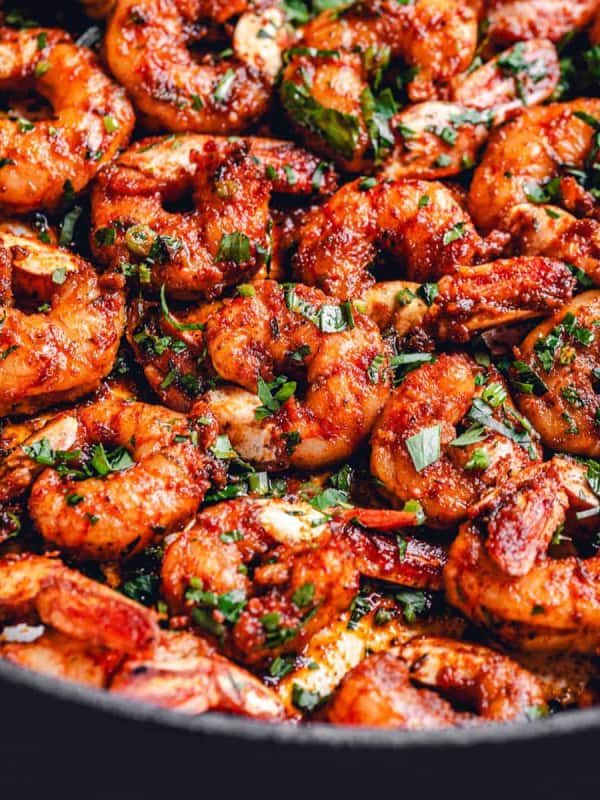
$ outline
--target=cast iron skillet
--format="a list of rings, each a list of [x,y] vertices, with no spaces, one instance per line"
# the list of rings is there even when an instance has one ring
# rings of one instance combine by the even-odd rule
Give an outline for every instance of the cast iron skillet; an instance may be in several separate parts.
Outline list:
[[[47,677],[0,661],[0,707],[1,731],[0,786],[44,790],[44,797],[69,797],[69,786],[77,797],[114,799],[176,797],[175,787],[200,796],[228,797],[241,792],[252,797],[326,796],[377,796],[410,797],[488,798],[595,798],[600,784],[600,708],[564,712],[540,721],[428,732],[410,732],[336,727],[324,724],[297,726],[260,723],[239,717],[211,714],[194,717],[131,701],[102,691]]]

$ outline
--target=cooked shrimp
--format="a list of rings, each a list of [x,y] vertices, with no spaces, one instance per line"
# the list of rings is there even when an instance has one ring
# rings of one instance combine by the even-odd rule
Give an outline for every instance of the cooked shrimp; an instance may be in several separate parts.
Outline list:
[[[555,536],[569,520],[567,512],[577,511],[581,518],[567,525],[565,533],[582,533],[583,519],[595,513],[599,507],[598,500],[588,484],[586,468],[578,463],[555,457],[552,461],[525,471],[515,482],[500,488],[473,510],[473,514],[481,514],[473,521],[463,523],[458,536],[450,548],[450,557],[444,574],[448,601],[473,621],[491,629],[494,634],[525,649],[560,650],[567,648],[577,652],[596,652],[600,641],[600,565],[596,556],[582,560],[575,555],[551,558],[546,552]],[[487,528],[492,537],[485,542],[482,532]]]
[[[191,525],[168,546],[162,565],[162,592],[174,612],[191,611],[192,620],[221,640],[235,657],[251,664],[300,647],[317,631],[349,606],[358,589],[359,573],[404,585],[438,589],[445,557],[443,549],[407,536],[402,558],[396,540],[381,534],[367,533],[348,518],[370,527],[393,525],[398,532],[417,521],[413,513],[354,509],[332,519],[303,501],[239,499],[214,506],[202,512]]]
[[[399,601],[363,590],[360,597],[372,609],[359,617],[350,608],[338,618],[315,633],[298,655],[291,669],[278,683],[277,692],[291,713],[295,710],[294,701],[294,686],[299,687],[322,698],[331,696],[344,676],[370,654],[387,652],[400,646],[417,635],[464,637],[466,630],[466,621],[456,613],[446,612],[440,614],[427,612],[427,616],[407,619]]]
[[[123,653],[134,653],[152,644],[158,636],[158,624],[154,612],[111,589],[67,567],[60,560],[31,554],[19,556],[7,556],[0,560],[0,620],[11,622],[36,619],[65,635],[85,642],[93,647],[103,647]]]
[[[0,375],[0,416],[13,413],[29,413],[58,402],[75,399],[95,389],[112,368],[124,325],[124,301],[121,276],[111,275],[98,277],[90,265],[73,254],[33,240],[0,233],[0,354],[3,360]],[[26,310],[38,308],[35,313],[27,313],[14,306],[15,300],[24,300]]]
[[[15,641],[12,635],[5,635],[5,644],[0,634],[0,658],[19,666],[40,673],[85,684],[97,688],[106,688],[111,674],[113,673],[122,657],[117,651],[90,646],[87,642],[76,639],[50,629],[46,630],[42,628],[39,636],[32,641],[20,641],[18,630]]]
[[[473,267],[461,267],[452,275],[443,276],[438,283],[438,293],[423,317],[422,324],[439,341],[464,342],[485,329],[553,313],[571,299],[575,285],[575,280],[563,262],[530,255],[511,259],[504,259]],[[407,313],[412,313],[409,306]]]
[[[285,141],[253,138],[231,142],[225,138],[194,135],[143,140],[127,151],[112,168],[101,174],[92,194],[92,248],[97,259],[103,264],[117,268],[133,262],[141,285],[157,290],[164,284],[169,295],[186,298],[218,295],[226,286],[251,277],[270,258],[271,246],[269,200],[272,192],[306,194],[330,191],[335,186],[336,178],[332,170],[307,152]],[[192,198],[193,211],[177,210],[177,204],[185,206],[189,194]]]
[[[303,282],[317,286],[326,292],[343,298],[358,297],[376,281],[368,270],[382,252],[387,254],[403,268],[409,280],[423,282],[436,279],[447,273],[454,272],[458,264],[469,265],[485,259],[486,255],[498,255],[502,245],[494,236],[484,241],[476,231],[467,213],[449,188],[439,183],[411,180],[374,183],[359,179],[344,186],[325,203],[308,214],[297,235],[298,245],[293,262],[294,271]]]
[[[75,46],[66,32],[54,29],[25,29],[18,31],[3,27],[0,31],[0,89],[7,90],[32,87],[49,102],[53,110],[51,118],[32,121],[4,114],[0,122],[0,208],[11,213],[24,213],[42,208],[54,209],[61,203],[65,189],[80,192],[105,164],[112,160],[120,148],[127,144],[134,125],[133,111],[123,89],[114,84],[102,71],[95,56],[89,48]]]
[[[494,43],[505,44],[538,37],[544,37],[556,42],[574,29],[585,27],[591,20],[597,8],[597,0],[488,0],[488,8],[486,14],[489,24],[485,35]]]
[[[478,720],[507,721],[526,717],[532,706],[543,706],[544,698],[541,686],[535,677],[511,660],[487,648],[447,639],[426,637],[415,638],[399,649],[398,657],[388,654],[370,656],[347,674],[327,710],[327,718],[334,723],[421,729],[472,724]],[[457,711],[440,694],[473,708],[477,716]],[[438,694],[423,686],[438,690]]]
[[[302,45],[319,50],[367,51],[368,47],[388,50],[392,58],[400,57],[410,66],[415,68],[415,74],[408,86],[409,98],[414,102],[432,98],[454,76],[468,68],[474,56],[477,38],[476,16],[468,6],[455,0],[419,0],[407,5],[385,0],[369,0],[358,5],[352,5],[341,11],[337,9],[324,11],[303,28]]]
[[[281,50],[292,42],[283,11],[273,6],[256,12],[249,3],[224,4],[216,9],[213,4],[198,0],[119,0],[108,22],[105,43],[106,58],[113,74],[127,90],[150,128],[176,131],[195,131],[203,133],[234,133],[244,130],[263,115],[269,106],[273,84],[281,64]],[[233,56],[220,58],[215,54],[195,60],[188,47],[206,39],[211,27],[227,22],[240,11],[244,12],[238,21],[232,37]]]
[[[80,450],[65,461],[55,456],[54,467],[44,471],[34,484],[29,501],[29,513],[43,538],[78,559],[114,560],[132,556],[145,548],[152,540],[180,527],[195,513],[209,485],[209,462],[207,449],[214,440],[215,424],[202,408],[197,408],[200,421],[158,406],[108,399],[77,410],[80,446],[90,450],[90,460],[86,463],[85,452]],[[112,456],[105,448],[117,447]]]
[[[34,428],[29,435],[18,437],[16,441],[7,441],[3,432],[0,452],[3,456],[0,462],[0,504],[19,496],[29,487],[44,468],[43,464],[33,459],[28,453],[35,453],[38,447],[42,447],[45,442],[51,451],[70,451],[77,442],[78,424],[77,417],[66,412],[43,421],[40,427]]]
[[[501,376],[492,367],[483,378],[475,363],[463,354],[439,356],[409,374],[391,396],[375,426],[372,436],[371,472],[380,482],[382,490],[396,505],[417,499],[422,505],[430,525],[451,526],[467,516],[469,509],[484,489],[498,484],[539,457],[539,448],[514,408]],[[460,436],[457,427],[462,423],[470,427]]]
[[[108,15],[114,7],[116,0],[79,0],[84,9],[85,13],[90,17],[97,20],[107,17]]]
[[[130,304],[127,329],[127,338],[134,352],[137,362],[142,366],[146,380],[163,404],[172,409],[186,413],[190,411],[194,403],[214,382],[215,375],[207,358],[203,329],[209,316],[216,309],[216,304],[206,304],[177,313],[177,320],[169,312],[167,316],[159,303],[147,302],[139,298]]]
[[[586,211],[594,207],[594,200],[577,182],[570,171],[580,172],[592,166],[586,162],[593,150],[594,127],[578,116],[582,114],[594,119],[600,116],[600,99],[577,99],[568,103],[556,103],[526,110],[516,119],[494,132],[490,139],[482,161],[475,171],[469,194],[469,207],[475,223],[485,231],[495,228],[504,228],[506,215],[514,205],[530,202],[543,204],[558,196],[567,210],[575,210],[582,202]]]
[[[149,652],[127,658],[111,681],[110,690],[129,698],[192,714],[201,714],[210,710],[243,715],[262,720],[282,720],[285,716],[283,705],[275,693],[247,671],[211,651],[202,640],[187,633],[162,633],[157,645]]]
[[[431,179],[454,175],[475,165],[481,148],[487,140],[491,130],[513,117],[525,106],[532,106],[549,99],[561,76],[555,47],[547,40],[534,40],[510,49],[471,72],[459,76],[452,81],[452,102],[430,101],[409,106],[395,115],[390,123],[395,139],[395,144],[382,169],[382,175],[388,178],[414,177]]]
[[[600,442],[598,436],[600,421],[600,398],[597,373],[600,368],[600,346],[597,326],[600,322],[600,291],[594,290],[579,295],[554,315],[531,331],[515,353],[518,362],[514,372],[517,388],[525,384],[517,396],[518,407],[539,433],[544,445],[560,451],[594,457],[600,456]]]
[[[256,424],[248,432],[233,407],[207,399],[221,426],[227,426],[231,436],[239,426],[242,430],[232,441],[242,457],[281,466],[289,464],[302,469],[320,469],[348,457],[367,436],[389,392],[386,349],[376,325],[363,315],[348,310],[348,305],[330,305],[321,291],[297,284],[283,287],[270,280],[254,283],[251,295],[225,300],[221,309],[209,317],[205,333],[209,357],[215,370],[224,380],[259,394],[250,413]],[[265,438],[271,442],[264,455],[253,451],[249,454],[240,449],[243,439],[255,433],[259,442]],[[303,399],[295,396],[296,383],[283,380],[281,374],[284,369],[286,374],[305,378],[308,387]]]

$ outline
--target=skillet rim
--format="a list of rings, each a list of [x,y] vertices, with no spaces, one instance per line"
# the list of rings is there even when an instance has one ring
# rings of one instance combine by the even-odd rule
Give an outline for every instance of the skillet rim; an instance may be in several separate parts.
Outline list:
[[[287,724],[261,722],[247,718],[215,713],[194,716],[127,699],[103,690],[34,672],[19,666],[0,661],[0,686],[12,685],[28,691],[31,695],[44,694],[55,700],[104,713],[105,717],[111,717],[186,734],[201,734],[239,742],[268,743],[289,748],[365,750],[376,752],[403,750],[435,749],[454,750],[485,745],[518,744],[551,739],[600,730],[600,707],[564,711],[550,718],[527,722],[482,725],[477,727],[424,731],[405,731],[314,723],[297,726]]]

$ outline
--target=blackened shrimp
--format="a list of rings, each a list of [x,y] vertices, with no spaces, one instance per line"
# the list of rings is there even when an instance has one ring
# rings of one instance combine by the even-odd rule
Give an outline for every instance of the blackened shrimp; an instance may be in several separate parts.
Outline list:
[[[259,11],[252,10],[250,3],[218,4],[195,0],[119,0],[109,20],[105,41],[106,57],[112,72],[127,90],[150,128],[176,131],[195,131],[203,133],[236,133],[247,128],[264,114],[269,106],[273,84],[281,64],[281,50],[291,42],[283,11],[273,6]],[[233,56],[220,58],[215,53],[196,60],[187,47],[207,39],[212,29],[229,24],[233,16],[241,14],[232,33]]]
[[[507,642],[527,650],[597,652],[600,640],[600,561],[596,555],[582,559],[574,545],[589,541],[599,509],[598,498],[592,490],[594,473],[579,463],[556,457],[551,462],[531,467],[507,485],[500,487],[473,509],[474,520],[463,523],[451,549],[444,575],[448,602],[457,608],[467,617]]]
[[[445,556],[443,548],[421,542],[406,532],[419,520],[414,513],[357,509],[340,512],[332,509],[333,519],[303,501],[240,499],[214,506],[204,511],[168,546],[162,566],[162,592],[174,612],[187,612],[200,628],[220,640],[231,654],[247,663],[261,663],[278,654],[297,650],[315,633],[349,607],[357,591],[360,573],[406,586],[438,589]],[[390,526],[407,537],[402,558],[395,538],[364,529]]]
[[[403,180],[379,183],[368,179],[358,179],[344,186],[322,205],[309,213],[297,234],[298,244],[293,261],[293,270],[304,283],[317,286],[327,293],[343,298],[358,297],[376,281],[368,270],[384,253],[401,267],[410,281],[425,282],[455,271],[458,265],[468,265],[486,260],[486,256],[498,255],[505,239],[492,236],[486,240],[480,237],[463,207],[452,190],[440,183],[414,180]]]
[[[256,138],[231,142],[225,138],[194,135],[143,140],[127,151],[112,168],[103,172],[96,184],[92,198],[92,249],[100,263],[137,274],[141,285],[156,291],[164,284],[168,295],[185,298],[219,294],[227,286],[251,277],[270,258],[272,221],[269,212],[271,192],[291,194],[325,193],[335,188],[336,178],[332,170],[310,154],[288,142]],[[190,195],[192,208],[185,211]]]
[[[7,623],[17,623],[25,621],[40,621],[67,636],[84,641],[94,647],[103,647],[123,653],[132,653],[154,644],[159,632],[157,617],[154,612],[119,593],[65,566],[60,560],[31,554],[19,556],[7,556],[0,560],[0,621]]]
[[[595,200],[585,188],[593,177],[585,175],[586,170],[592,172],[595,155],[594,143],[597,118],[600,118],[600,99],[577,99],[568,103],[556,103],[526,110],[517,118],[493,133],[480,164],[475,171],[469,192],[469,207],[475,223],[485,231],[506,226],[505,217],[513,206],[524,203],[551,204],[557,200],[566,210],[590,212],[595,206]],[[578,183],[584,173],[584,187]]]
[[[0,353],[3,359],[0,374],[0,415],[15,413],[30,413],[58,402],[75,399],[95,389],[112,368],[124,325],[124,300],[121,276],[110,274],[99,277],[89,264],[73,254],[33,240],[0,233]],[[22,303],[24,311],[15,306]]]
[[[485,374],[464,354],[431,356],[431,361],[410,373],[389,398],[372,433],[371,472],[380,482],[381,490],[396,504],[401,505],[410,500],[419,500],[430,524],[438,526],[451,526],[467,516],[470,508],[484,490],[501,482],[539,457],[539,448],[534,438],[535,434],[514,408],[503,380],[492,368]],[[459,435],[458,426],[462,424],[467,429]]]
[[[597,8],[597,0],[534,0],[491,0],[487,3],[486,16],[488,23],[486,35],[494,44],[504,44],[526,40],[536,37],[544,37],[556,42],[573,30],[585,27],[591,20]]]
[[[205,333],[208,353],[212,366],[222,379],[242,387],[247,413],[242,415],[231,398],[207,395],[207,402],[242,457],[275,466],[291,465],[308,469],[322,468],[349,457],[366,438],[389,393],[386,349],[377,326],[366,317],[353,311],[350,304],[332,305],[321,291],[298,284],[282,286],[270,280],[253,283],[251,294],[223,301],[222,308],[208,319]],[[305,381],[307,388],[303,397],[296,396],[297,381],[283,378],[284,374]],[[245,441],[250,452],[242,449]]]
[[[133,111],[124,91],[107,77],[90,49],[76,46],[67,34],[57,29],[26,29],[18,31],[7,28],[0,28],[0,91],[5,92],[33,87],[52,107],[52,115],[49,119],[30,120],[4,113],[0,121],[0,208],[11,213],[24,213],[42,208],[54,209],[61,203],[66,187],[71,191],[80,192],[105,164],[112,160],[120,149],[127,144],[134,124]]]
[[[328,720],[340,724],[354,724],[411,729],[422,729],[469,725],[481,721],[508,721],[527,718],[532,709],[544,707],[544,694],[540,683],[534,676],[510,659],[484,647],[447,639],[423,636],[412,639],[398,650],[397,655],[385,654],[370,656],[347,674],[327,709]],[[451,700],[474,711],[475,715],[454,709]]]
[[[110,682],[110,691],[132,699],[196,715],[210,710],[242,715],[261,720],[271,721],[282,720],[285,716],[283,705],[275,693],[254,676],[217,653],[203,640],[189,633],[175,632],[163,632],[153,648],[126,658]]]
[[[34,484],[29,500],[29,512],[34,523],[45,540],[76,558],[106,560],[130,557],[146,547],[154,539],[183,526],[195,513],[209,485],[210,458],[207,451],[215,436],[215,421],[198,409],[200,419],[184,416],[159,406],[109,399],[78,409],[80,450],[65,457],[55,456],[53,466],[44,471]]]
[[[600,382],[600,291],[594,290],[581,294],[531,331],[515,352],[516,363],[513,369],[519,408],[539,433],[544,444],[556,450],[592,457],[600,457]]]
[[[559,60],[554,46],[548,40],[538,39],[516,45],[474,70],[456,77],[453,81],[449,100],[433,100],[409,106],[395,114],[389,124],[394,135],[394,146],[388,155],[382,168],[382,175],[388,178],[415,177],[431,179],[454,175],[474,166],[481,150],[492,130],[518,114],[523,108],[539,104],[550,98],[560,78]]]

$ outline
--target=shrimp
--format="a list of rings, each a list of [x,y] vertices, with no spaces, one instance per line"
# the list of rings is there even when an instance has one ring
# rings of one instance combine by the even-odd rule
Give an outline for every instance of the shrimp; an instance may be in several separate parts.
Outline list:
[[[245,394],[246,421],[254,421],[252,428],[246,429],[238,410],[218,398],[212,403],[210,394],[205,398],[222,427],[226,427],[241,456],[273,466],[291,465],[301,469],[319,469],[347,458],[367,436],[388,395],[387,352],[376,325],[364,316],[349,310],[349,305],[331,305],[320,291],[299,284],[283,286],[271,281],[253,283],[251,295],[225,300],[221,309],[208,318],[205,335],[209,357],[218,376],[250,392],[260,392],[254,401]],[[308,387],[303,400],[295,395],[296,382],[282,378],[282,370],[293,377],[305,374]],[[240,447],[248,437],[255,440],[250,454]]]
[[[409,106],[396,114],[390,123],[395,143],[381,170],[381,175],[389,179],[412,177],[432,179],[455,175],[476,164],[480,149],[487,141],[491,131],[516,115],[522,108],[536,105],[550,98],[558,83],[560,75],[558,58],[554,46],[546,40],[540,39],[516,45],[478,68],[453,78],[450,101],[429,101]]]
[[[76,639],[50,629],[40,631],[40,635],[32,641],[22,641],[17,627],[16,638],[9,627],[9,633],[5,633],[5,643],[2,643],[2,636],[0,632],[0,659],[33,671],[54,677],[78,682],[96,688],[107,688],[110,677],[122,658],[122,654],[116,651],[90,646],[87,642]],[[38,628],[33,628],[34,633],[38,632]]]
[[[261,720],[270,721],[282,720],[285,716],[283,705],[273,690],[263,685],[258,678],[214,652],[204,641],[188,633],[161,633],[159,641],[151,651],[128,657],[120,667],[110,684],[110,691],[129,698],[196,715],[210,710],[239,714]]]
[[[475,14],[468,6],[455,0],[417,0],[413,4],[405,5],[385,0],[369,0],[358,5],[352,5],[340,12],[336,10],[324,11],[303,28],[302,45],[319,50],[365,51],[369,48],[388,50],[388,59],[401,57],[415,72],[408,86],[409,99],[414,102],[432,98],[454,76],[468,68],[474,56],[477,38],[477,27]]]
[[[541,206],[528,203],[516,205],[506,212],[504,229],[511,235],[512,248],[524,255],[542,255],[558,259],[586,273],[582,276],[586,286],[591,281],[596,285],[600,284],[600,225],[597,220],[589,218],[578,219],[563,209],[550,205]]]
[[[80,0],[80,4],[82,5],[86,15],[95,20],[98,20],[106,18],[115,6],[116,0]]]
[[[399,649],[398,655],[384,654],[369,656],[346,675],[326,711],[329,721],[340,724],[355,724],[412,729],[424,729],[473,724],[479,720],[494,721],[510,721],[525,718],[532,707],[545,707],[542,686],[535,677],[510,659],[484,647],[447,639],[423,636],[413,639]],[[477,715],[456,711],[442,695],[473,708]]]
[[[187,135],[142,140],[125,153],[113,167],[103,172],[96,183],[92,196],[92,249],[99,263],[112,267],[136,271],[142,287],[158,291],[164,283],[168,295],[186,299],[201,296],[216,296],[227,286],[251,277],[270,258],[271,244],[269,201],[272,192],[295,194],[325,193],[336,187],[336,177],[332,170],[310,154],[288,142],[255,138],[232,142],[220,137]],[[187,197],[192,194],[192,210],[185,210]]]
[[[574,454],[595,457],[600,456],[600,442],[597,437],[600,423],[600,398],[597,374],[600,367],[600,346],[597,326],[600,322],[600,291],[594,290],[582,293],[530,332],[515,353],[518,362],[513,370],[517,387],[522,387],[517,396],[518,407],[539,433],[544,444],[554,449]]]
[[[474,335],[488,328],[525,320],[542,315],[550,315],[571,300],[576,282],[566,265],[560,261],[534,256],[524,256],[510,259],[503,259],[473,267],[461,267],[452,275],[446,275],[438,281],[438,293],[422,318],[422,326],[439,341],[466,342]],[[414,313],[407,309],[408,314]]]
[[[268,110],[273,84],[281,64],[281,52],[291,41],[283,11],[273,6],[255,12],[247,2],[214,6],[201,0],[119,0],[108,22],[105,43],[106,58],[112,72],[129,93],[148,127],[182,132],[189,131],[204,133],[237,133],[247,128]],[[207,38],[211,25],[227,23],[239,11],[243,12],[237,23],[232,38],[233,56],[220,58],[212,54],[196,60],[187,48]]]
[[[114,560],[129,557],[141,551],[154,539],[179,528],[194,515],[209,485],[210,459],[207,450],[215,442],[215,424],[204,408],[197,406],[198,417],[187,417],[158,406],[108,399],[77,410],[79,449],[64,456],[52,454],[52,468],[46,469],[34,483],[29,500],[29,514],[45,540],[78,559]]]
[[[578,183],[573,173],[579,175],[583,169],[593,169],[587,160],[594,157],[595,118],[600,117],[600,100],[592,98],[575,100],[568,103],[556,103],[526,110],[516,119],[494,132],[490,139],[483,158],[475,171],[469,193],[469,208],[475,222],[484,231],[505,227],[505,218],[513,206],[529,202],[537,204],[551,203],[553,197],[560,197],[568,211],[582,202],[586,210],[594,207],[594,200]]]
[[[552,557],[547,552],[553,542],[560,544],[564,535],[586,535],[582,529],[586,517],[593,521],[599,507],[598,499],[589,483],[591,473],[582,464],[555,457],[552,461],[528,469],[513,483],[498,489],[473,509],[474,519],[462,524],[452,547],[444,573],[447,601],[474,622],[489,628],[494,635],[507,642],[527,650],[561,651],[567,648],[576,652],[596,653],[600,642],[600,563],[597,555],[581,560],[570,547],[564,557]],[[492,538],[486,541],[483,536],[486,526]],[[574,511],[579,519],[571,520]]]
[[[597,8],[597,0],[533,0],[489,0],[486,15],[489,24],[486,31],[486,37],[495,44],[505,44],[538,37],[544,37],[556,42],[574,29],[585,27],[592,19]]]
[[[134,653],[149,646],[157,639],[159,630],[155,613],[115,591],[65,566],[60,560],[31,554],[7,556],[0,560],[0,620],[7,622],[21,622],[26,619],[38,620],[65,635],[85,642],[92,647],[103,647],[123,653]]]
[[[112,368],[124,326],[124,301],[122,277],[109,274],[99,277],[90,265],[75,255],[43,243],[0,232],[0,353],[2,360],[0,375],[0,416],[15,413],[30,413],[58,402],[76,399],[95,389]],[[25,301],[25,311],[15,308],[15,299]]]
[[[380,482],[382,492],[395,504],[402,504],[409,500],[419,500],[430,525],[448,527],[467,517],[472,505],[484,489],[498,484],[539,457],[539,448],[533,431],[515,410],[501,376],[492,367],[483,376],[473,361],[466,354],[439,355],[410,374],[392,394],[374,428],[371,438],[371,472]],[[457,427],[462,423],[468,426],[466,431],[459,435]]]
[[[349,520],[357,519],[364,525],[392,524],[399,532],[417,521],[413,513],[354,509],[332,520],[304,501],[241,499],[215,505],[198,515],[195,521],[169,545],[162,563],[162,592],[173,612],[191,612],[192,620],[207,632],[217,637],[233,656],[249,664],[258,664],[280,653],[295,651],[335,616],[349,607],[358,590],[359,572],[403,585],[440,588],[441,571],[445,558],[442,548],[428,545],[408,536],[403,559],[399,554],[397,542],[381,534],[366,533]]]
[[[52,117],[35,121],[4,114],[0,122],[0,208],[9,213],[25,213],[42,208],[55,209],[60,205],[66,190],[80,192],[98,172],[103,165],[108,163],[129,140],[134,124],[134,114],[125,92],[105,75],[91,49],[76,46],[65,32],[55,29],[32,28],[17,31],[3,27],[0,31],[0,88],[6,90],[32,86],[52,107]]]
[[[376,281],[368,270],[383,250],[403,267],[409,281],[425,282],[455,271],[457,264],[469,265],[498,254],[504,242],[493,236],[486,240],[481,238],[452,190],[440,183],[411,180],[376,183],[359,179],[344,186],[322,205],[308,214],[297,235],[298,243],[292,266],[300,280],[341,298],[358,297]]]

